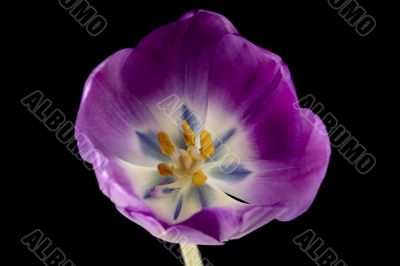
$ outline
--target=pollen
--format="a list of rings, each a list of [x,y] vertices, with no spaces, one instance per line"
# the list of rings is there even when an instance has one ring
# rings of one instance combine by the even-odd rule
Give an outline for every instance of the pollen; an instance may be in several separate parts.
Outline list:
[[[161,176],[172,176],[174,174],[173,167],[165,163],[162,163],[158,164],[157,168]]]
[[[192,181],[193,184],[200,187],[204,185],[207,179],[207,176],[200,170],[199,170],[193,174]]]
[[[201,143],[200,153],[203,158],[206,159],[213,155],[215,151],[215,148],[213,144],[211,136],[208,131],[204,130],[203,130],[200,135],[200,145]]]
[[[176,181],[180,188],[187,182],[191,182],[196,186],[200,187],[204,185],[208,178],[201,170],[204,164],[204,161],[215,153],[215,149],[211,135],[206,129],[200,132],[200,147],[196,146],[195,139],[196,136],[188,123],[185,120],[182,124],[183,136],[184,141],[187,147],[183,149],[176,147],[167,133],[161,130],[157,135],[160,148],[163,154],[170,156],[170,161],[159,163],[157,167],[160,176],[166,177],[169,176],[176,178]]]
[[[169,136],[166,132],[162,131],[160,131],[157,135],[158,140],[162,153],[166,155],[171,155],[174,153],[175,149],[175,147],[171,140]]]
[[[185,144],[190,147],[195,145],[195,134],[192,130],[189,125],[185,120],[182,125],[183,132],[183,136]]]

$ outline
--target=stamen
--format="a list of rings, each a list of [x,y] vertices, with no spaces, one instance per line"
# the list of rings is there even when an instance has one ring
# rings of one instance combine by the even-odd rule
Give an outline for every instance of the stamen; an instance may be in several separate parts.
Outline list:
[[[208,131],[204,130],[203,130],[200,135],[200,140],[201,146],[200,150],[201,156],[205,159],[206,159],[213,155],[215,151],[211,136]]]
[[[192,181],[193,184],[200,187],[204,185],[207,179],[207,176],[200,170],[199,170],[193,174]]]
[[[174,174],[174,170],[173,167],[165,163],[161,163],[159,164],[158,164],[157,168],[161,176],[172,176]]]
[[[157,135],[158,140],[160,145],[160,148],[163,154],[167,155],[171,155],[174,153],[175,149],[175,147],[171,140],[169,136],[166,132],[162,131],[160,131]]]
[[[179,158],[181,166],[186,170],[190,169],[190,168],[192,164],[192,158],[188,152],[184,150],[180,149],[177,151],[180,153],[180,157]]]
[[[190,147],[195,145],[195,134],[192,130],[189,125],[185,120],[182,125],[183,131],[184,131],[183,136],[184,140],[186,145]]]

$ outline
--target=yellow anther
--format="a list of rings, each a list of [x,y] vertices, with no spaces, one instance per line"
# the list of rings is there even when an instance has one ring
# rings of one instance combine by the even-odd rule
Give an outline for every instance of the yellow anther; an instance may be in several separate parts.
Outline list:
[[[182,125],[183,131],[183,137],[186,145],[189,146],[194,146],[195,144],[195,134],[192,130],[189,125],[185,120]]]
[[[186,170],[187,170],[191,167],[192,163],[192,158],[188,152],[184,150],[180,149],[177,151],[180,153],[180,157],[179,158],[181,166]]]
[[[207,176],[200,170],[199,170],[193,174],[192,181],[193,184],[200,187],[204,185],[207,179]]]
[[[165,163],[161,163],[159,164],[158,164],[157,168],[161,176],[172,176],[174,174],[173,169],[174,168],[169,165]]]
[[[200,153],[203,158],[206,159],[213,155],[215,151],[211,136],[208,131],[204,130],[203,130],[200,135],[200,145],[201,143]]]
[[[160,145],[160,148],[163,154],[167,155],[171,155],[174,153],[175,149],[175,147],[167,133],[163,131],[160,131],[157,135],[158,140]]]

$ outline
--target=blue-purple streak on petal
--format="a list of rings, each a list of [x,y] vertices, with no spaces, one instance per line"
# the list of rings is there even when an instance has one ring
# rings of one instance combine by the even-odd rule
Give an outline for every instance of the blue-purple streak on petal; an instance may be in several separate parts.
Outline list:
[[[226,144],[234,135],[236,131],[237,130],[233,128],[229,130],[225,133],[225,134],[221,136],[213,142],[216,152],[217,151],[220,149],[221,145]]]
[[[213,141],[213,145],[215,149],[215,153],[207,160],[210,161],[217,161],[223,157],[223,155],[224,157],[226,152],[223,148],[232,138],[235,134],[236,130],[235,128],[231,128],[221,136],[217,136]]]
[[[170,158],[162,153],[158,142],[156,133],[152,132],[143,133],[138,131],[135,132],[139,140],[140,148],[142,149],[143,153],[159,161],[170,161]]]
[[[213,196],[214,192],[213,189],[207,184],[206,184],[201,187],[196,186],[192,186],[189,192],[189,196],[191,197],[200,204],[202,208],[204,208],[212,206],[212,203],[214,195]]]
[[[209,185],[207,184],[204,185],[204,186],[196,188],[198,193],[202,208],[205,208],[210,206],[210,200],[212,200],[212,191]]]
[[[191,197],[192,200],[198,203],[199,203],[202,208],[208,207],[207,200],[202,192],[202,190],[204,186],[202,187],[194,186],[193,184],[190,189],[188,193],[188,197]]]
[[[200,128],[202,126],[196,114],[191,111],[188,106],[184,104],[183,106],[182,104],[182,118],[184,122],[185,120],[193,131],[197,132]]]
[[[143,198],[147,200],[152,198],[151,193],[153,189],[157,186],[166,185],[174,182],[175,180],[175,178],[171,177],[161,177],[161,175],[157,182],[156,182],[149,184],[149,185],[143,197]],[[165,189],[164,188],[163,193],[167,194],[171,193],[175,191],[174,189]],[[159,173],[156,170],[154,173],[155,176],[159,176]]]
[[[179,198],[179,200],[178,200],[174,214],[174,218],[173,218],[175,221],[178,217],[181,211],[183,200],[183,198],[182,194]]]
[[[208,172],[208,173],[212,179],[213,178],[223,180],[230,182],[237,182],[241,181],[251,174],[252,172],[244,167],[243,165],[237,165],[233,170],[226,173],[222,170],[220,166],[218,166],[211,168]]]

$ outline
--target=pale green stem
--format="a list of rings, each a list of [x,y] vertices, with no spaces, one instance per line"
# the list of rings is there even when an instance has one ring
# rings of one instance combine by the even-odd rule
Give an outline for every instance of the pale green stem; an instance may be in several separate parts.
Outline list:
[[[185,244],[181,243],[180,246],[181,252],[186,266],[203,266],[201,255],[197,245],[191,244]]]

